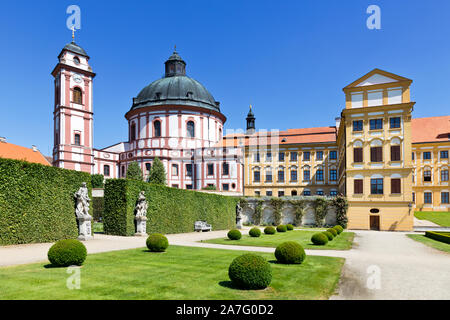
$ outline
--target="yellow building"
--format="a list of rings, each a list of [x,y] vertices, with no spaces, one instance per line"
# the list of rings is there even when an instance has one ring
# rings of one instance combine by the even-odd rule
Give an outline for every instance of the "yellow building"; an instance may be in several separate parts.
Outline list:
[[[413,179],[413,200],[417,211],[450,211],[449,196],[450,187],[449,184],[449,162],[450,140],[450,116],[445,116],[441,117],[434,117],[413,119],[412,124],[413,131],[412,135]]]

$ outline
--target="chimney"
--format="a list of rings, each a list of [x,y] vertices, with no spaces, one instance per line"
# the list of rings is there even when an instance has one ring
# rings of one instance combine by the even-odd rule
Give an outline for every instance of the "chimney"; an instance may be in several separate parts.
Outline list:
[[[33,144],[32,149],[35,153],[36,152],[38,151],[37,147],[34,145]]]
[[[6,138],[4,137],[0,137],[0,142],[6,143]]]

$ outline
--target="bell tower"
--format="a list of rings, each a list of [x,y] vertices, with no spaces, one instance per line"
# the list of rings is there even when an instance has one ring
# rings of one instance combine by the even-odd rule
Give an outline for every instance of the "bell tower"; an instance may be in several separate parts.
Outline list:
[[[95,76],[89,64],[89,57],[83,49],[74,42],[74,33],[73,36],[73,41],[64,47],[58,57],[59,61],[52,73],[54,80],[55,99],[54,104],[54,134],[53,165],[57,167],[91,173],[92,174],[94,170],[93,131],[93,79]]]
[[[252,106],[250,105],[249,113],[248,114],[246,119],[247,123],[246,133],[248,134],[252,134],[255,133],[255,121],[256,119],[254,115],[252,110]]]

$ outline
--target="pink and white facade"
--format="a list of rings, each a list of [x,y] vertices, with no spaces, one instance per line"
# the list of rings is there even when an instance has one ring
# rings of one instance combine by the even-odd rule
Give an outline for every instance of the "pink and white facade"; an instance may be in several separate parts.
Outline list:
[[[242,192],[242,179],[243,173],[241,148],[222,147],[223,128],[226,118],[220,111],[220,103],[216,102],[203,85],[184,74],[186,64],[176,52],[165,63],[165,77],[155,81],[143,89],[133,101],[132,108],[124,115],[128,122],[128,138],[126,142],[121,142],[103,149],[93,149],[93,137],[92,80],[95,76],[88,63],[89,58],[81,48],[73,43],[65,47],[59,57],[60,61],[52,74],[55,78],[55,131],[54,166],[93,173],[105,174],[105,178],[125,178],[128,165],[132,162],[137,161],[146,177],[156,156],[164,163],[167,175],[167,185],[172,187],[197,190],[214,185],[219,191]],[[81,89],[81,102],[79,95]]]

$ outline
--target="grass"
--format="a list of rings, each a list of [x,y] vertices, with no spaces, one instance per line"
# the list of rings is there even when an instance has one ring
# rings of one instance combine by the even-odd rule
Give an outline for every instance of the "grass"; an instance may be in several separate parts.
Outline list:
[[[444,227],[450,227],[450,212],[428,212],[418,211],[414,213],[414,214],[417,219],[430,221]]]
[[[274,255],[267,253],[260,254],[272,262],[273,278],[270,287],[264,290],[240,290],[233,288],[228,276],[228,268],[233,259],[246,252],[241,251],[174,246],[170,246],[166,253],[151,253],[143,248],[88,255],[87,259],[81,269],[81,290],[69,290],[65,285],[69,276],[65,268],[50,268],[44,263],[32,264],[12,267],[0,268],[0,280],[1,286],[0,299],[35,299],[39,300],[56,299],[123,299],[202,300],[211,299],[215,300],[228,299],[238,300],[251,299],[328,299],[334,292],[339,280],[344,259],[330,257],[308,256],[302,265],[284,265],[273,263]]]
[[[94,222],[93,227],[94,234],[95,233],[102,233],[104,232],[103,223],[99,222]]]
[[[450,253],[450,244],[449,244],[439,241],[429,238],[424,235],[418,234],[407,234],[408,237],[416,241],[423,243],[423,244],[436,249],[442,251],[449,253]]]
[[[227,245],[257,246],[258,247],[276,247],[283,242],[288,241],[297,241],[306,249],[331,250],[349,250],[352,246],[354,236],[354,232],[344,232],[336,237],[326,245],[322,246],[314,245],[311,241],[311,236],[319,231],[294,230],[283,233],[277,233],[273,235],[267,235],[263,233],[259,238],[250,237],[249,235],[243,235],[240,240],[230,240],[227,238],[220,238],[202,241],[202,242]]]

